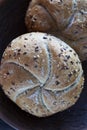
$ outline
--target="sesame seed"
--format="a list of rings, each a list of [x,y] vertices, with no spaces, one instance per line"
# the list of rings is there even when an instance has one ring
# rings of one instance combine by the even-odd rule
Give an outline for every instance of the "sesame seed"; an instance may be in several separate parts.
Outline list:
[[[28,66],[28,64],[25,64],[25,66]]]
[[[34,56],[33,59],[36,60],[39,58],[36,56]]]
[[[67,62],[67,59],[64,59],[65,62]]]
[[[70,59],[70,55],[66,55],[66,58],[69,59]]]
[[[9,44],[8,47],[11,47],[11,44]]]
[[[61,103],[64,104],[67,102],[63,100],[62,99]]]
[[[80,62],[76,61],[76,65],[77,64]]]
[[[66,48],[63,48],[63,50],[66,50]]]
[[[5,74],[9,75],[11,73],[8,72]]]
[[[57,105],[57,102],[55,101],[54,100],[53,105]]]
[[[68,66],[64,65],[63,65],[61,69],[68,70],[70,68]]]
[[[87,49],[87,46],[85,45],[86,46],[82,46]]]
[[[74,57],[75,56],[78,54],[74,53]]]
[[[24,40],[28,40],[28,38],[24,38]]]
[[[11,88],[9,88],[13,91],[15,91],[15,89]]]
[[[23,55],[26,55],[27,53],[28,52],[24,52]]]
[[[62,53],[61,53],[57,56],[61,57]]]
[[[73,65],[75,63],[72,61],[69,62]]]
[[[61,83],[58,81],[56,81],[55,84],[58,85]]]
[[[71,77],[72,75],[72,73],[68,74],[68,77]]]
[[[13,56],[15,57],[16,56],[16,52],[14,52]]]
[[[7,92],[10,96],[10,92],[8,91]]]
[[[24,48],[26,48],[26,45],[24,45]]]
[[[47,39],[48,38],[44,36],[43,39]]]
[[[77,96],[73,97],[76,99],[79,97]]]
[[[18,52],[22,51],[20,50],[22,49],[18,49]]]
[[[18,52],[17,55],[20,55],[20,52]]]
[[[63,51],[63,49],[59,49],[61,50],[62,53]]]
[[[39,66],[35,65],[34,68],[37,68]]]
[[[37,47],[39,46],[35,47],[35,52],[38,52],[39,51],[39,47]]]
[[[75,71],[74,69],[73,74],[76,74],[76,70]]]
[[[15,83],[13,82],[10,83],[13,85],[15,85]]]
[[[71,52],[72,52],[72,50],[68,50]]]
[[[11,56],[11,54],[9,54],[9,59]]]
[[[75,31],[74,34],[78,34],[78,31]]]

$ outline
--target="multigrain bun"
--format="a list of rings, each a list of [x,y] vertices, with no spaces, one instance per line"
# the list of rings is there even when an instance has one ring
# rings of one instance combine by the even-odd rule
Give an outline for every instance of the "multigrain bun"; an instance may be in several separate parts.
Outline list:
[[[73,48],[78,54],[81,60],[87,60],[87,0],[32,0],[27,11],[25,19],[25,22],[29,32],[33,31],[37,31],[46,32],[54,35],[63,40]]]
[[[6,95],[22,109],[36,116],[41,117],[45,117],[66,109],[75,104],[75,103],[79,97],[83,87],[84,78],[83,77],[83,72],[80,60],[79,60],[78,56],[74,50],[65,43],[59,39],[55,37],[49,35],[45,33],[40,33],[36,32],[38,33],[31,33],[23,35],[13,40],[11,43],[6,49],[3,55],[1,63],[0,72],[0,83]]]

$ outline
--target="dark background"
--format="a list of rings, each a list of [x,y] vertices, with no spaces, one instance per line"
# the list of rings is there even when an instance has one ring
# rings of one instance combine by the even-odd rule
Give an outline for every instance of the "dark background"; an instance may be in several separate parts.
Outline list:
[[[1,120],[0,121],[0,130],[16,130],[14,129]]]
[[[67,110],[63,112],[58,113],[50,117],[40,119],[30,115],[27,113],[21,110],[12,102],[5,96],[1,88],[0,91],[0,119],[4,120],[4,121],[12,126],[21,130],[87,130],[87,61],[83,63],[82,63],[84,71],[85,81],[84,88],[78,101],[74,106]],[[24,22],[24,19],[27,7],[28,7],[29,0],[16,0],[18,1],[12,0],[0,0],[0,59],[1,57],[3,52],[6,47],[11,40],[20,35],[27,32],[26,29]],[[9,127],[0,120],[0,130],[11,130],[13,129]]]
[[[20,0],[16,1],[12,0],[0,0],[0,59],[1,59],[2,54],[4,50],[10,41],[16,37],[17,36],[22,34],[26,32],[26,30],[24,22],[24,18],[27,6],[28,6],[29,0]],[[4,121],[0,119],[0,130],[14,130],[13,128],[8,125]]]

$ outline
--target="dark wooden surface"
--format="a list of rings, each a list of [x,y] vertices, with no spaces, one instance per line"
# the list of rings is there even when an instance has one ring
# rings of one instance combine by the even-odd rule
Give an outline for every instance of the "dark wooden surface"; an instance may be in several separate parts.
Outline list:
[[[87,61],[82,64],[83,66],[85,78],[85,82],[83,91],[78,101],[74,106],[67,110],[63,112],[58,113],[50,117],[40,119],[30,115],[27,113],[21,110],[12,102],[6,97],[1,89],[0,90],[0,118],[12,126],[21,130],[87,130]],[[20,0],[16,1],[12,0],[1,0],[4,2],[0,2],[0,59],[1,57],[3,52],[6,47],[11,40],[21,34],[26,33],[26,30],[24,22],[24,18],[25,14],[28,4],[29,0]]]

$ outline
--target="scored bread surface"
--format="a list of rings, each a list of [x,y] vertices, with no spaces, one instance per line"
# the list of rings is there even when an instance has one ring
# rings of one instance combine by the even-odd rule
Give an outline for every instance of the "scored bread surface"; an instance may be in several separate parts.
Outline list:
[[[68,108],[74,104],[76,104],[75,103],[79,97],[83,87],[84,78],[83,77],[83,72],[80,60],[79,60],[78,56],[74,50],[65,43],[59,39],[45,33],[41,33],[37,32],[38,33],[31,33],[23,35],[19,37],[12,41],[6,49],[3,55],[0,70],[0,83],[6,95],[22,109],[34,115],[39,117],[43,117],[51,115],[60,111],[62,111]]]
[[[73,48],[78,54],[81,60],[87,60],[87,0],[32,0],[29,5],[29,7],[26,13],[25,22],[29,32],[34,31],[46,32],[54,35],[55,36],[56,36],[62,40],[63,40]],[[79,47],[81,49],[78,49],[78,45]]]

